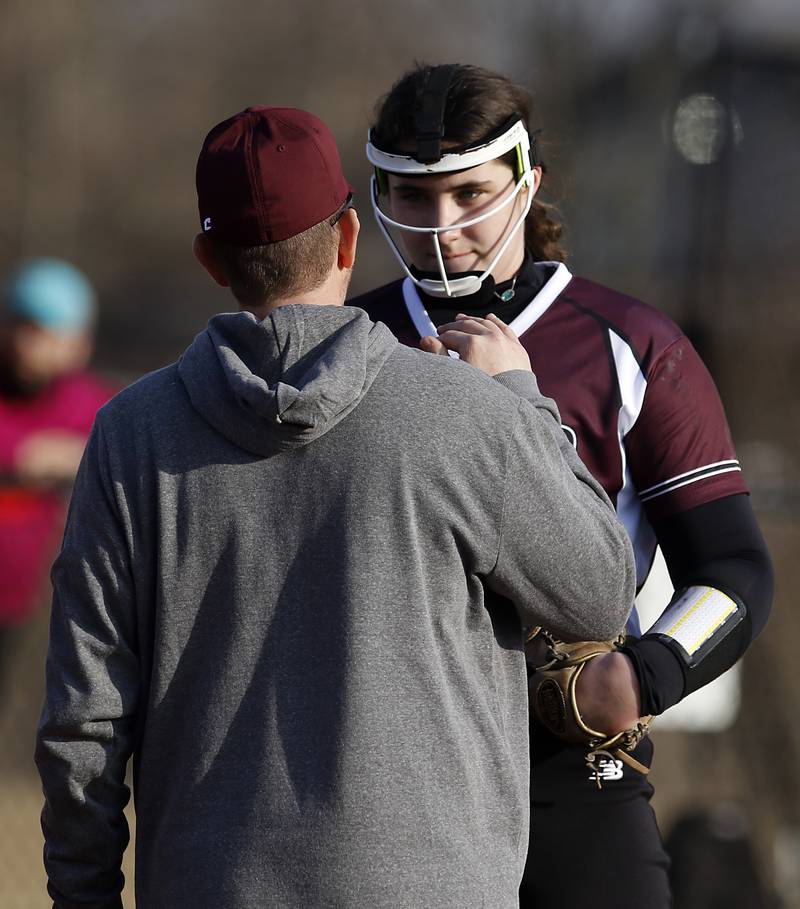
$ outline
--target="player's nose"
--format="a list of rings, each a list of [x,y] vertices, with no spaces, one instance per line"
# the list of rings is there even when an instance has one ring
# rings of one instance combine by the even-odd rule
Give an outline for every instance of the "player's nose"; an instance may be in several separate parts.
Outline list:
[[[436,200],[433,205],[433,214],[435,218],[434,223],[440,228],[439,235],[440,240],[445,242],[458,236],[460,229],[456,223],[459,219],[461,212],[448,198],[444,197]]]

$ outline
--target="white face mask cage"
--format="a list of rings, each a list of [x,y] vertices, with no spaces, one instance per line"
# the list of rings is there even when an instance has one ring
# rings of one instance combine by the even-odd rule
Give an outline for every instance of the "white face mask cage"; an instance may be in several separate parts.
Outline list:
[[[380,207],[380,195],[376,175],[372,176],[371,191],[373,212],[383,234],[408,277],[428,295],[440,297],[458,297],[475,293],[489,276],[522,226],[530,210],[535,192],[535,181],[530,159],[530,139],[522,121],[517,121],[503,134],[490,142],[459,152],[444,154],[439,161],[429,164],[418,162],[413,157],[386,153],[377,148],[368,140],[367,157],[376,168],[396,174],[419,176],[465,170],[498,158],[517,147],[522,174],[510,194],[490,210],[477,217],[451,225],[423,227],[404,224],[389,217]],[[524,187],[528,189],[525,206],[498,251],[482,274],[448,278],[439,241],[439,234],[472,226],[486,220],[512,204]],[[415,233],[425,233],[431,236],[441,280],[415,277],[387,226]]]

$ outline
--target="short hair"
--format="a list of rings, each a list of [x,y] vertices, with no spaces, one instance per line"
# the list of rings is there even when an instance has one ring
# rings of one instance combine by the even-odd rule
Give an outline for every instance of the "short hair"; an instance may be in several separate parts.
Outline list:
[[[339,242],[339,230],[327,219],[292,237],[266,245],[243,247],[208,237],[215,257],[223,269],[233,294],[242,306],[255,306],[308,292],[320,286],[326,279],[336,261]]]

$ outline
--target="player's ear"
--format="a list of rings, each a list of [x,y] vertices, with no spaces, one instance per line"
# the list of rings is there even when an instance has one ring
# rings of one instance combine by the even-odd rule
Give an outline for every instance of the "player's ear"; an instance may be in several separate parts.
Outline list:
[[[229,287],[230,285],[224,270],[216,258],[214,249],[205,233],[198,233],[195,237],[193,243],[193,252],[196,258],[201,265],[218,284],[223,287]]]
[[[360,223],[355,209],[349,208],[337,223],[337,228],[339,232],[339,244],[337,262],[339,268],[353,268],[356,256],[357,240],[360,228]]]

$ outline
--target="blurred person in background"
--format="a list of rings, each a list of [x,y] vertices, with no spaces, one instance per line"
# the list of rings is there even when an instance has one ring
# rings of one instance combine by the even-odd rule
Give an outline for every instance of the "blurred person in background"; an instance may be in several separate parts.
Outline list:
[[[75,476],[97,409],[111,397],[112,389],[88,370],[96,308],[95,293],[85,276],[70,263],[44,257],[21,264],[5,281],[0,302],[0,687],[7,662],[14,628],[23,624],[46,598],[49,568],[58,544],[67,492]]]
[[[366,151],[373,168],[373,207],[379,225],[406,276],[349,302],[390,327],[401,342],[440,354],[456,350],[469,359],[468,339],[499,343],[503,333],[497,316],[520,338],[542,389],[558,402],[564,432],[614,503],[635,548],[639,588],[644,582],[660,544],[676,591],[657,622],[643,633],[635,611],[628,622],[625,646],[586,665],[578,684],[578,706],[585,724],[609,736],[634,726],[642,715],[658,715],[735,664],[765,624],[772,601],[772,564],[753,512],[718,394],[705,367],[681,330],[663,314],[632,298],[570,273],[555,210],[537,197],[545,169],[531,123],[528,92],[501,75],[468,65],[419,66],[405,74],[379,103]],[[622,909],[665,909],[669,905],[668,860],[650,803],[652,788],[646,777],[654,749],[648,737],[631,753],[635,767],[608,755],[588,765],[586,747],[566,744],[532,722],[532,844],[520,892],[521,906],[584,905]]]

